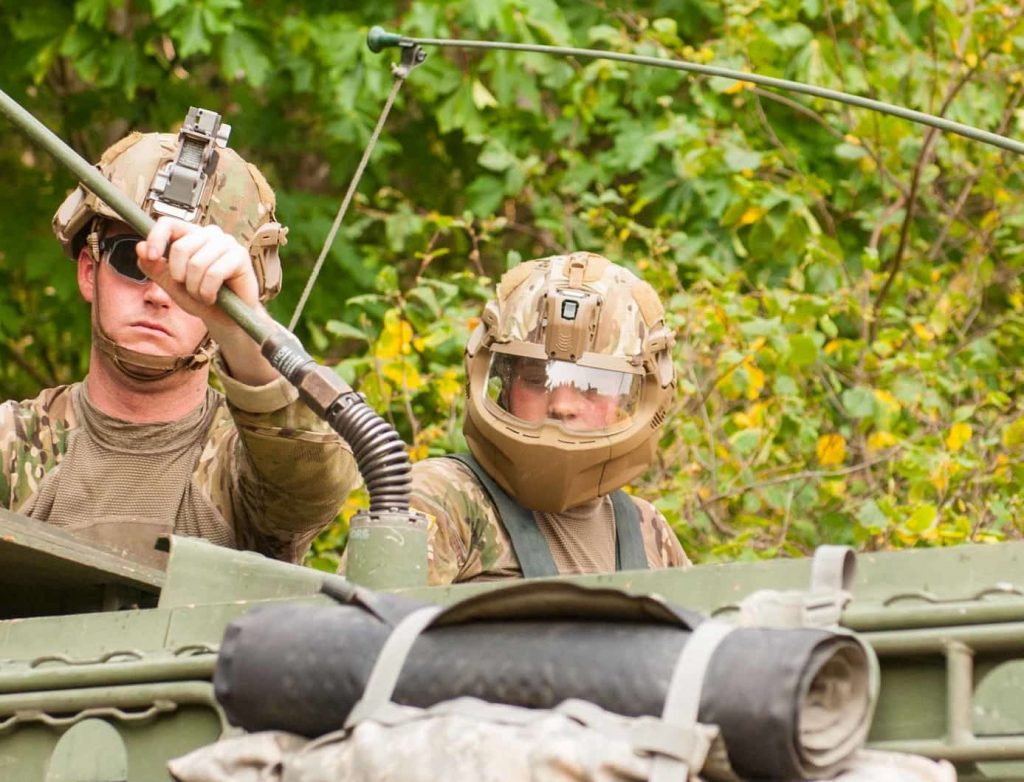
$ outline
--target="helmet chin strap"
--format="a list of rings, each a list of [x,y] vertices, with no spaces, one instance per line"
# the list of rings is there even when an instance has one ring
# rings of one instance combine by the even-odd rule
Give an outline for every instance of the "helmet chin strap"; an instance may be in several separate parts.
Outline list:
[[[215,347],[212,337],[207,332],[191,354],[185,355],[152,355],[127,348],[115,342],[102,328],[99,317],[100,290],[98,252],[93,255],[93,262],[97,268],[93,278],[92,333],[92,342],[100,352],[107,356],[120,371],[133,380],[141,382],[149,382],[163,379],[181,370],[195,370],[208,365],[211,360]]]

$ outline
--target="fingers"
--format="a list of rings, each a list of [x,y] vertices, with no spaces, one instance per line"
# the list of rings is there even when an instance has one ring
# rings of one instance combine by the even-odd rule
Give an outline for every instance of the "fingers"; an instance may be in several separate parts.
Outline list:
[[[172,218],[164,216],[158,219],[140,247],[139,252],[139,258],[157,261],[167,256],[169,246],[187,235],[202,231],[203,227]]]
[[[223,284],[236,280],[244,279],[246,268],[249,262],[247,253],[242,258],[236,250],[238,246],[233,240],[229,243],[212,243],[205,246],[191,258],[185,269],[184,279],[177,280],[183,284],[190,295],[207,304],[214,304],[218,292]]]
[[[149,276],[165,287],[164,282],[169,280],[180,285],[189,296],[206,305],[213,304],[220,288],[226,283],[248,303],[253,304],[258,298],[258,289],[248,253],[235,239],[214,225],[200,226],[162,217],[156,223],[144,242],[137,247],[140,265]]]
[[[172,245],[168,263],[170,274],[175,281],[183,284],[190,295],[208,303],[212,303],[212,297],[208,300],[201,295],[201,286],[204,278],[215,264],[224,261],[235,261],[237,267],[239,260],[234,251],[238,245],[233,238],[222,233],[217,227],[209,226],[211,230],[185,237]],[[237,274],[240,268],[228,268],[228,277]],[[217,279],[218,288],[224,277]]]

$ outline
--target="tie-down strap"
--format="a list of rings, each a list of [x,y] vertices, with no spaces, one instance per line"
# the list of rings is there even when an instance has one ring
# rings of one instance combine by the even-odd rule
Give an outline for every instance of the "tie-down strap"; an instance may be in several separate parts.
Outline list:
[[[708,620],[703,622],[693,631],[679,656],[670,681],[661,718],[649,717],[627,718],[612,714],[593,703],[570,698],[553,710],[605,734],[626,740],[639,755],[654,755],[651,782],[667,782],[694,776],[699,772],[718,733],[717,727],[701,725],[697,721],[704,678],[715,649],[734,627],[728,624]],[[392,697],[405,662],[416,640],[444,609],[438,605],[416,610],[401,620],[384,643],[368,679],[363,696],[353,708],[345,722],[345,729],[352,729],[362,721],[379,718],[390,725],[404,720],[393,709]],[[465,702],[453,701],[453,709],[445,710],[435,707],[434,712],[468,713],[473,707]]]

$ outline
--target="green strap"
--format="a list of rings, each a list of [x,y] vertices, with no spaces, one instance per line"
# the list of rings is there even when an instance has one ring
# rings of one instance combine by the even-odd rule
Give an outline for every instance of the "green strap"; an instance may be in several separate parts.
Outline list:
[[[502,523],[511,540],[513,548],[525,578],[558,576],[558,572],[545,539],[536,524],[532,512],[515,502],[486,472],[470,453],[448,456],[468,467],[484,488],[495,506]]]
[[[640,524],[640,513],[634,501],[621,489],[610,493],[616,529],[616,571],[648,569],[649,565],[646,556]]]

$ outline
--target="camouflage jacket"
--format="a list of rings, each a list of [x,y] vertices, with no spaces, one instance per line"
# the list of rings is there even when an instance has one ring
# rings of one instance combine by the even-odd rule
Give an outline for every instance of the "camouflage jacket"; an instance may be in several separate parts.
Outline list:
[[[212,391],[214,410],[198,460],[190,478],[212,507],[217,528],[184,531],[176,524],[175,533],[195,535],[240,549],[253,550],[284,561],[300,562],[314,535],[334,519],[342,502],[359,480],[351,449],[297,398],[297,392],[282,378],[261,387],[246,386],[231,378],[218,360],[213,363],[227,396]],[[44,477],[60,464],[68,448],[68,438],[80,424],[71,398],[78,384],[45,389],[33,400],[0,404],[0,505],[17,512],[36,494]]]
[[[429,583],[442,584],[477,580],[483,581],[522,577],[522,572],[508,536],[487,493],[467,467],[452,459],[434,458],[413,464],[412,506],[430,517],[429,548]],[[648,501],[632,496],[640,512],[640,524],[648,563],[651,568],[686,567],[691,564],[674,533],[663,516]]]

